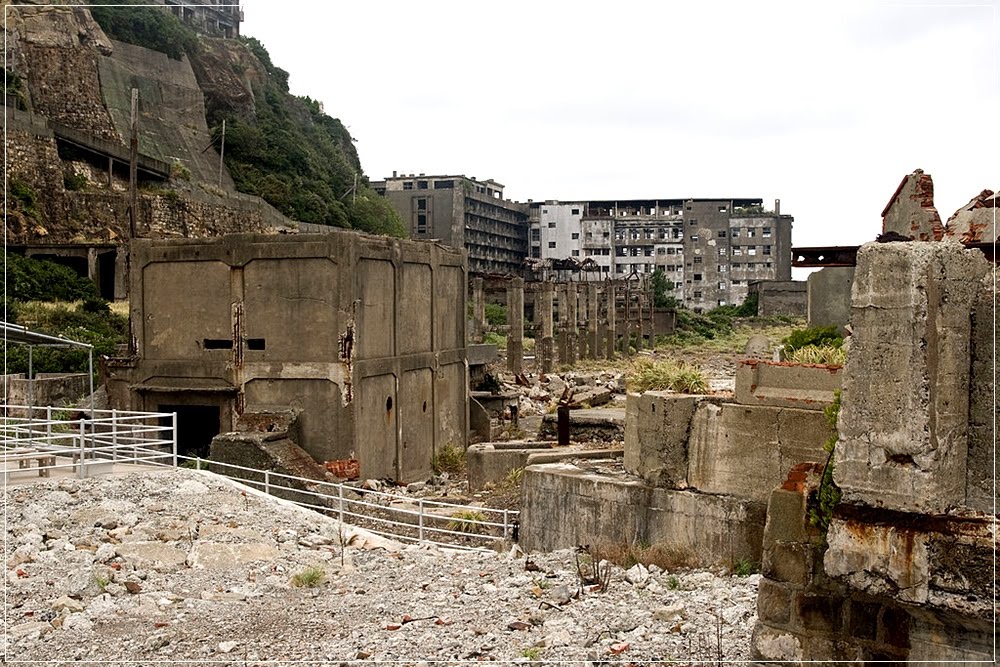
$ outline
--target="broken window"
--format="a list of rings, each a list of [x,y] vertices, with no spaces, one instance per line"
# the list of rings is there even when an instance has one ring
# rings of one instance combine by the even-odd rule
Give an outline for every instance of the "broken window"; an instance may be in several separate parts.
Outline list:
[[[698,282],[702,281],[702,274],[698,273],[697,273],[693,275],[693,280],[697,282]]]
[[[771,236],[771,228],[767,227],[763,227],[765,228],[762,228],[762,236],[765,238],[770,238]]]
[[[418,198],[417,201],[417,206],[418,210],[426,210],[427,206],[427,199],[425,198]]]
[[[417,188],[420,189],[427,189],[428,187],[428,181],[418,181],[417,184]]]
[[[700,299],[699,300],[703,298],[703,293],[700,291],[694,291],[692,296],[696,299]]]
[[[575,249],[571,251],[572,256],[575,256],[573,257],[579,256],[579,250]]]
[[[718,237],[721,238],[725,238],[726,236],[726,231],[724,230],[719,230],[717,234]]]
[[[741,247],[735,246],[732,248],[732,252],[733,256],[740,256],[742,255],[742,251]]]
[[[696,264],[701,264],[702,262],[702,257],[700,256],[695,256],[693,259],[693,263]]]
[[[755,229],[751,228],[746,229],[747,235],[748,238],[753,238],[755,235]]]
[[[413,182],[407,181],[403,183],[403,189],[406,190],[412,190],[413,188]]]
[[[772,246],[770,245],[765,245],[761,248],[763,248],[763,255],[771,255],[771,250]]]
[[[210,349],[232,349],[233,345],[233,341],[230,339],[203,339],[203,349],[209,350]]]
[[[556,243],[555,241],[551,241],[549,242],[548,243],[548,248],[552,249],[556,248]]]
[[[739,230],[738,228],[734,228],[732,229],[731,230],[731,237],[734,238],[739,238]]]
[[[690,235],[690,240],[693,242],[697,242],[699,241],[699,237],[697,234],[694,234]]]
[[[572,209],[571,210],[571,214],[574,215],[579,215],[579,210],[578,208],[574,208]]]
[[[718,209],[719,212],[727,212],[727,206],[719,206]]]
[[[540,230],[536,228],[531,230],[531,240],[534,241],[540,241]]]
[[[747,251],[748,256],[755,256],[756,254],[756,247],[754,246],[750,246]]]
[[[548,221],[548,228],[554,228],[556,227],[556,223],[554,221],[550,221],[549,223]]]
[[[449,180],[445,181],[434,181],[434,189],[453,189],[454,185],[454,181]]]
[[[423,213],[419,213],[417,216],[417,232],[422,234],[427,232],[427,216]]]
[[[579,238],[579,233],[575,233],[575,232],[571,234],[571,238],[574,240],[578,240]]]

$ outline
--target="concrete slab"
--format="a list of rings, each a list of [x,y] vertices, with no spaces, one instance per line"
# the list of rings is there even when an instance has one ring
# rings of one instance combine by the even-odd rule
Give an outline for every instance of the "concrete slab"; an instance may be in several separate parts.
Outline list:
[[[570,438],[576,440],[624,440],[625,432],[625,408],[591,408],[591,409],[570,410]],[[539,430],[539,436],[545,438],[555,438],[557,434],[557,414],[548,414],[543,417],[542,424]]]

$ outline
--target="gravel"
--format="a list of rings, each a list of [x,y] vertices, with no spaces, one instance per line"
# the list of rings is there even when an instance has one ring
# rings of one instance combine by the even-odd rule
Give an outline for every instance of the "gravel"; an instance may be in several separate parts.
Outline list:
[[[262,494],[205,471],[171,470],[94,479],[49,481],[6,489],[6,659],[25,661],[200,661],[252,665],[261,661],[403,660],[574,660],[590,662],[732,660],[749,660],[749,637],[756,619],[757,575],[739,578],[706,571],[664,572],[655,567],[614,568],[607,591],[581,590],[573,550],[523,556],[514,546],[503,552],[470,553],[394,543]]]

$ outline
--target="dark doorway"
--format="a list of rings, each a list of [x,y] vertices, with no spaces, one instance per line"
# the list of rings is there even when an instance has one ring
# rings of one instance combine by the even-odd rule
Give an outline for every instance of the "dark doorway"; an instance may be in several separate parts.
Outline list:
[[[159,412],[177,412],[177,450],[178,454],[191,457],[208,457],[212,438],[220,433],[220,408],[216,406],[190,405],[161,405],[157,408]]]
[[[97,258],[98,288],[101,297],[109,302],[115,300],[115,285],[116,253],[112,251],[99,254]]]

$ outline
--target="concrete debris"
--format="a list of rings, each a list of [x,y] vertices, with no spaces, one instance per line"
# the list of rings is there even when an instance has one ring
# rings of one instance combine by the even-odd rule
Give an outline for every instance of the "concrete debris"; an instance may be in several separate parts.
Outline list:
[[[8,561],[19,538],[35,548],[33,560],[8,567],[8,657],[33,664],[51,660],[208,662],[229,655],[252,664],[270,660],[327,662],[343,659],[455,661],[465,659],[516,660],[533,646],[541,659],[582,661],[592,655],[600,661],[622,649],[631,660],[706,661],[716,656],[717,609],[734,610],[722,625],[720,649],[728,659],[747,660],[759,576],[741,578],[698,572],[646,570],[646,590],[627,584],[624,570],[614,567],[607,591],[581,593],[573,550],[531,555],[539,571],[527,572],[509,552],[464,553],[406,546],[359,532],[345,552],[352,567],[342,568],[336,520],[252,493],[245,499],[233,484],[204,472],[174,470],[149,474],[79,480],[80,493],[67,500],[50,480],[17,490],[18,502],[5,498],[9,522]],[[95,551],[62,549],[63,543],[111,544],[110,530],[84,520],[111,500],[135,514],[129,536],[146,545],[113,557],[106,565],[95,562]],[[156,568],[164,560],[150,544],[189,556],[208,544],[235,549],[264,544],[274,550],[262,560],[239,558],[215,568]],[[295,588],[289,579],[309,567],[322,567],[327,579],[317,588]],[[195,481],[207,488],[196,504],[174,492],[184,481]],[[655,612],[678,607],[678,621],[656,621]],[[309,619],[308,627],[289,622],[289,617]],[[34,534],[61,537],[39,543]],[[145,537],[161,533],[167,542]]]

